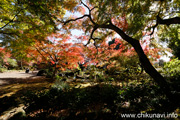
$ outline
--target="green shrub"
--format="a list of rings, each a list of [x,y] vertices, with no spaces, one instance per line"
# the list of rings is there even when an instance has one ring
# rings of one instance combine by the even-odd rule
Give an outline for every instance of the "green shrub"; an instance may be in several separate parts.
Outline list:
[[[163,72],[165,76],[166,74],[166,77],[172,77],[177,78],[178,77],[179,79],[180,75],[180,59],[179,61],[177,57],[176,59],[173,59],[165,64],[163,68]]]
[[[0,68],[0,73],[2,73],[6,71],[8,69],[4,68]]]
[[[117,61],[116,62],[115,66],[111,67],[107,70],[109,75],[115,78],[115,80],[127,81],[131,80],[135,80],[139,79],[139,74],[141,73],[141,69],[138,58],[136,55],[128,56],[123,55],[119,56],[116,56],[110,59],[113,61]]]
[[[129,104],[129,110],[128,108],[127,113],[130,112],[135,112],[140,113],[141,111],[152,112],[157,112],[161,113],[162,112],[166,112],[169,110],[173,110],[171,109],[167,109],[170,108],[170,104],[168,100],[162,92],[159,86],[157,86],[154,82],[150,81],[145,82],[143,81],[140,83],[132,83],[126,86],[122,86],[124,87],[118,91],[119,95],[118,99],[122,101],[123,102],[119,104],[122,105],[128,102]]]
[[[176,57],[176,59],[172,59],[171,61],[166,63],[164,66],[163,71],[162,71],[164,75],[168,81],[170,86],[173,92],[174,91],[175,93],[178,92],[176,93],[180,92],[180,59],[179,61]]]
[[[18,66],[17,63],[18,62],[14,59],[8,58],[7,60],[8,68],[14,68]]]
[[[62,78],[58,76],[56,76],[56,78],[55,82],[52,86],[52,89],[55,89],[59,91],[66,91],[70,89],[70,88],[69,84],[63,81],[62,82]]]

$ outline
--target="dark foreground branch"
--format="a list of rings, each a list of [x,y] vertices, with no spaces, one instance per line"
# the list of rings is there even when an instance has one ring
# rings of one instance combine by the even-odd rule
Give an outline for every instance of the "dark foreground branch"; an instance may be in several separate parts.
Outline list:
[[[180,17],[176,17],[167,19],[161,19],[158,15],[157,18],[157,22],[158,24],[167,25],[176,24],[180,24]]]
[[[69,23],[69,22],[76,21],[82,19],[86,17],[88,17],[90,16],[86,14],[81,17],[76,18],[74,19],[70,19],[62,23],[64,23],[64,25],[65,25]]]
[[[156,18],[156,20],[157,18],[156,23],[152,28],[153,29],[150,35],[152,35],[153,34],[155,29],[159,24],[163,25],[167,25],[168,26],[172,24],[180,24],[180,17],[176,17],[167,19],[163,19],[159,17],[159,14]]]

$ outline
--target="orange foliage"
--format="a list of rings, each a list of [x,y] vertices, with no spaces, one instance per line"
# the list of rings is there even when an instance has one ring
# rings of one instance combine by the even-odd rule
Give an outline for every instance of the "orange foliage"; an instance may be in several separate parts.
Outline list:
[[[4,60],[2,61],[6,63],[7,63],[7,59],[11,57],[11,55],[10,51],[7,50],[7,49],[0,47],[0,59]]]

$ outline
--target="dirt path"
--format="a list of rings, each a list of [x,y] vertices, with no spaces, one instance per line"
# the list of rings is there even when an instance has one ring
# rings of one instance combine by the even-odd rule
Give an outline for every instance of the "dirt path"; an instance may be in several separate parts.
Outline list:
[[[37,72],[37,71],[32,72],[28,73],[25,73],[25,71],[6,71],[8,72],[0,73],[0,79],[5,78],[25,78],[33,76],[36,76]]]
[[[36,77],[37,79],[36,73],[37,75],[37,71],[32,73],[33,72],[29,73],[25,73],[24,71],[7,71],[9,72],[0,73],[0,88],[5,85],[6,85],[18,82],[21,80],[23,80],[23,81],[30,78]]]
[[[36,90],[49,88],[51,84],[47,78],[40,76],[36,76],[37,72],[37,71],[35,72],[25,73],[25,71],[7,71],[9,72],[1,73],[0,74],[0,120],[7,120],[15,114],[20,111],[23,112],[22,106],[23,105],[19,103],[19,98],[24,95],[25,92],[29,90]]]

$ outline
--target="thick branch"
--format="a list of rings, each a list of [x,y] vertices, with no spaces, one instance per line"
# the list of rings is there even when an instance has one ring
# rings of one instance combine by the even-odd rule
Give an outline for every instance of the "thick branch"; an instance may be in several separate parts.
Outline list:
[[[105,22],[107,23],[99,24],[94,23],[90,20],[94,26],[93,30],[92,30],[90,38],[88,42],[90,41],[92,37],[94,32],[99,28],[101,28],[110,29],[114,31],[122,37],[122,39],[123,39],[133,46],[139,57],[139,59],[142,65],[146,72],[147,73],[154,79],[156,83],[160,86],[162,90],[167,96],[171,101],[177,102],[178,101],[174,100],[174,95],[171,94],[170,88],[168,84],[161,74],[154,68],[145,54],[140,44],[139,40],[137,40],[129,36],[119,28],[117,26],[113,25],[111,21]],[[153,29],[159,24],[168,24],[166,25],[173,24],[178,24],[179,19],[178,17],[174,18],[168,19],[163,20],[158,17],[157,18],[157,24]],[[89,18],[91,18],[91,17],[92,16],[88,15]]]
[[[135,43],[133,42],[135,41],[139,41],[131,37],[124,33],[124,31],[114,25],[109,21],[109,22],[105,24],[99,25],[99,28],[107,28],[112,30],[119,34],[124,40],[131,44]]]
[[[64,22],[63,21],[64,25],[65,25],[70,22],[75,21],[82,19],[86,17],[88,17],[93,24],[96,25],[96,24],[93,20],[91,16],[91,11],[95,9],[97,7],[95,7],[91,9],[84,3],[81,1],[82,4],[89,10],[89,14],[86,14],[81,17],[79,17],[75,19],[71,19]]]
[[[149,34],[152,35],[153,35],[155,29],[158,25],[158,21],[152,28],[153,29],[151,33]]]
[[[158,15],[157,18],[157,23],[160,24],[166,25],[175,24],[180,24],[180,17],[176,17],[167,19],[161,19]]]
[[[156,19],[156,23],[153,27],[152,26],[153,30],[150,35],[152,35],[153,34],[155,29],[159,24],[164,25],[168,25],[169,26],[171,24],[180,24],[180,17],[176,17],[167,19],[163,19],[159,17],[159,15],[156,17],[157,21]]]
[[[92,31],[89,39],[86,45],[84,46],[87,46],[90,42],[91,39],[93,39],[93,35],[94,33],[98,28],[98,26],[94,26],[93,30]]]

